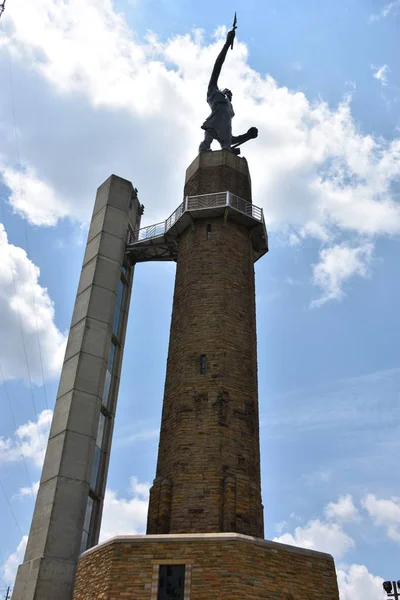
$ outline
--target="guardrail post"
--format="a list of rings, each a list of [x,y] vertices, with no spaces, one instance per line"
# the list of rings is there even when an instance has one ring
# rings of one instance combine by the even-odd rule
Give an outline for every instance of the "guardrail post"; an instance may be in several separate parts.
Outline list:
[[[227,204],[229,207],[230,203],[230,193],[231,192],[227,191]]]
[[[189,210],[188,209],[188,198],[190,197],[186,196],[185,199],[185,211]]]

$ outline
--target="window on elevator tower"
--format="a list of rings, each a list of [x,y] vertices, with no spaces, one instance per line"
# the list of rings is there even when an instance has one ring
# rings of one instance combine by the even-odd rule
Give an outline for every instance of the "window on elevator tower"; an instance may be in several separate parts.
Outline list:
[[[207,224],[207,228],[206,239],[209,240],[211,239],[211,224]]]
[[[167,600],[171,599],[178,600],[184,600],[185,565],[160,565],[159,572],[159,577],[158,600]]]
[[[126,283],[123,277],[121,277],[119,284],[117,295],[117,302],[116,309],[114,315],[113,327],[112,331],[116,338],[119,339],[120,332],[121,318],[122,311],[124,307],[125,294],[126,288]]]

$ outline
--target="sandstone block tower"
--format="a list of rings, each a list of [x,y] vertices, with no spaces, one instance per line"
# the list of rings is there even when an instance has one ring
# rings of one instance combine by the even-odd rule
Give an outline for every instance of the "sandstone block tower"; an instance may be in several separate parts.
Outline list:
[[[254,259],[267,250],[267,240],[260,210],[254,217],[251,201],[251,183],[246,161],[224,151],[211,153],[202,153],[188,171],[184,196],[189,199],[192,220],[179,236],[176,278],[156,479],[151,490],[147,533],[152,534],[234,532],[263,538],[263,519],[261,498],[257,379]],[[231,190],[230,194],[215,194],[211,190]]]
[[[263,211],[252,203],[251,182],[247,162],[227,149],[216,152],[201,152],[187,170],[182,203],[165,222],[140,229],[140,206],[131,183],[114,176],[100,187],[95,206],[51,434],[51,452],[46,458],[25,561],[19,572],[13,600],[212,600],[220,598],[244,600],[320,600],[322,587],[325,600],[339,600],[332,556],[264,540],[263,509],[261,497],[254,263],[269,251]],[[177,266],[156,476],[150,494],[146,535],[120,536],[97,545],[133,274],[136,264],[156,260],[176,261]]]

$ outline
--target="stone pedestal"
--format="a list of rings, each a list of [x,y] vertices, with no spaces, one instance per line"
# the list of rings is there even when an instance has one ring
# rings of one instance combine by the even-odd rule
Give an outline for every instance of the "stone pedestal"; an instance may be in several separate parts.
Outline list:
[[[334,563],[330,555],[289,546],[237,534],[210,534],[155,535],[114,538],[84,553],[79,562],[73,600],[158,600],[160,566],[185,565],[185,578],[182,600],[216,600],[222,598],[229,600],[329,600],[339,600]]]

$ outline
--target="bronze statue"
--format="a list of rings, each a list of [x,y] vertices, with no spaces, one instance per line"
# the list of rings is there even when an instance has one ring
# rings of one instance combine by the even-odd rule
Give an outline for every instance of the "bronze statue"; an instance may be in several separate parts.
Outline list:
[[[256,127],[251,127],[246,134],[238,136],[232,136],[232,119],[235,115],[232,104],[232,91],[228,89],[219,90],[218,85],[218,79],[229,48],[233,48],[237,20],[235,15],[233,27],[228,33],[226,41],[215,63],[210,80],[207,92],[207,101],[212,111],[210,115],[203,124],[202,127],[205,131],[204,139],[199,148],[199,152],[210,151],[211,142],[215,139],[220,143],[222,149],[226,149],[236,154],[240,153],[238,146],[247,141],[258,136],[258,131]]]

